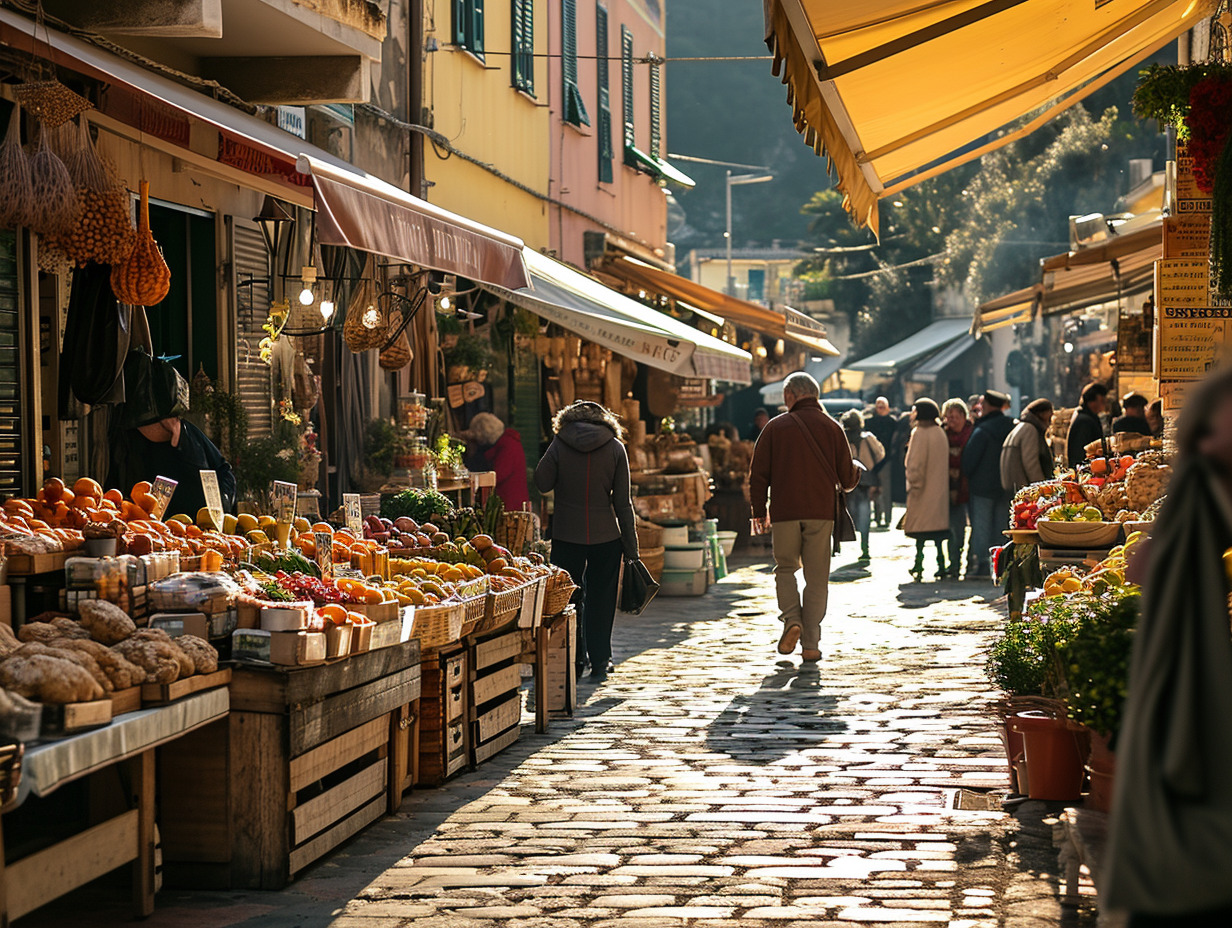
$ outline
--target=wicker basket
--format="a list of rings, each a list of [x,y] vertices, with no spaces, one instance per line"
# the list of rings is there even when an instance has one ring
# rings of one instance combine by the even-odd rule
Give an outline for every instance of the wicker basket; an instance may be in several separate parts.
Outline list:
[[[525,591],[525,585],[520,585],[511,589],[499,592],[489,592],[485,598],[486,606],[484,616],[475,629],[476,634],[494,631],[516,620],[518,612],[522,605]]]
[[[567,607],[573,595],[579,587],[571,583],[567,583],[546,592],[544,600],[543,614],[545,617],[559,614]]]
[[[503,546],[516,555],[522,555],[534,540],[534,516],[529,512],[515,510],[503,512],[496,534],[497,543]]]
[[[462,600],[461,604],[465,610],[461,630],[461,637],[466,637],[474,633],[476,628],[483,619],[486,613],[486,595],[481,595]]]
[[[22,762],[24,751],[24,746],[20,741],[4,739],[0,746],[0,808],[8,808],[16,799],[21,778]]]
[[[663,528],[656,524],[639,518],[636,522],[636,532],[638,540],[639,548],[646,549],[660,548],[663,544]]]
[[[443,605],[415,607],[411,637],[419,638],[421,651],[435,650],[460,640],[465,609],[461,603],[448,603]]]
[[[641,547],[639,554],[640,559],[656,582],[660,581],[664,567],[665,553],[665,547]]]

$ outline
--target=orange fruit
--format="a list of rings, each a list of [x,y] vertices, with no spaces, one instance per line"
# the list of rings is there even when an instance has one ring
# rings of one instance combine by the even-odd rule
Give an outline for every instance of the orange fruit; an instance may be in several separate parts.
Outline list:
[[[101,485],[95,480],[89,477],[81,477],[74,483],[73,490],[74,494],[78,496],[89,496],[96,500],[102,498],[103,492]]]
[[[348,612],[343,606],[336,604],[327,604],[318,610],[319,614],[327,620],[337,625],[345,624]]]
[[[112,502],[118,509],[124,501],[123,494],[117,489],[113,489],[106,490],[103,496],[103,500]]]
[[[333,533],[334,531],[333,527],[328,523],[324,522],[317,522],[311,525],[311,531],[315,533],[316,532]]]
[[[157,498],[152,495],[147,491],[143,492],[138,492],[135,487],[132,498],[134,503],[142,509],[146,514],[151,514],[157,509],[158,503]]]
[[[129,495],[129,498],[135,500],[139,494],[148,494],[152,489],[152,484],[148,481],[138,481],[133,487]]]
[[[185,537],[187,526],[183,523],[173,520],[173,521],[166,523],[171,534],[180,537]]]
[[[305,557],[312,559],[316,557],[316,547],[314,539],[310,535],[304,534],[297,541],[297,545]]]
[[[378,604],[384,601],[384,596],[381,590],[370,586],[365,586],[359,591],[363,598],[364,604]]]
[[[103,509],[90,509],[85,512],[91,522],[104,523],[110,522],[113,517],[111,512]]]
[[[346,544],[338,542],[336,535],[335,540],[332,546],[332,560],[336,563],[348,563],[350,558],[350,549]]]
[[[65,491],[65,484],[59,477],[52,477],[46,481],[42,490],[44,499],[48,502],[53,503],[59,500]]]
[[[57,501],[62,503],[67,507],[73,508],[75,501],[75,495],[72,490],[65,488]]]

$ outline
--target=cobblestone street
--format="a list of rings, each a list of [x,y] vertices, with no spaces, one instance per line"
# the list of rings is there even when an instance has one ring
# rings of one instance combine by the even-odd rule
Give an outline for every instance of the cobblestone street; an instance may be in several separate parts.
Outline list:
[[[1093,924],[1093,911],[1064,914],[1057,900],[1056,863],[1042,803],[1025,803],[1012,816],[1000,810],[1006,782],[1001,743],[980,710],[987,695],[980,652],[1004,611],[983,583],[910,584],[902,534],[884,531],[873,536],[873,571],[855,567],[856,545],[838,559],[818,669],[776,655],[777,626],[769,558],[750,559],[701,599],[659,599],[647,617],[618,617],[615,673],[598,688],[583,683],[577,718],[552,724],[548,735],[529,734],[486,766],[437,789],[410,793],[399,814],[374,826],[279,893],[162,893],[150,925],[472,928],[672,928],[676,926],[947,925],[951,928]],[[29,919],[30,924],[61,924],[50,910]]]

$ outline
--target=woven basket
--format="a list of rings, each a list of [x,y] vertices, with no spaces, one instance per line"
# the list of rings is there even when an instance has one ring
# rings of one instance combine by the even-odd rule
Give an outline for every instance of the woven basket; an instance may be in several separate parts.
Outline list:
[[[464,616],[461,631],[461,637],[466,637],[474,633],[478,625],[483,619],[486,613],[486,595],[480,595],[460,601],[464,611]]]
[[[465,609],[461,603],[449,603],[440,605],[415,608],[411,637],[419,638],[421,651],[438,649],[460,640]]]
[[[567,607],[573,595],[579,587],[571,583],[567,583],[546,592],[544,600],[543,616],[550,616],[558,614]]]
[[[638,518],[636,524],[636,532],[638,540],[639,548],[657,548],[662,546],[663,529],[660,525]]]
[[[641,547],[639,557],[649,572],[656,581],[660,581],[664,567],[665,553],[665,547]]]
[[[499,592],[489,592],[485,598],[485,611],[483,619],[478,623],[474,633],[486,633],[501,628],[515,620],[523,601],[525,584],[514,588]]]
[[[15,801],[20,783],[24,745],[18,741],[9,741],[0,744],[0,808],[6,808]]]

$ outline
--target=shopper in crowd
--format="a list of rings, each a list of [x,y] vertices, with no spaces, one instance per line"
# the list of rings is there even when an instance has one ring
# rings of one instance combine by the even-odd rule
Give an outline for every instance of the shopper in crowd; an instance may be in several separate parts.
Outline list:
[[[874,402],[872,413],[865,420],[864,426],[877,440],[888,455],[890,451],[897,422],[891,411],[890,403],[886,397],[878,396]],[[893,506],[890,462],[884,455],[876,471],[878,492],[873,495],[873,512],[872,521],[879,526],[885,527],[891,524]]]
[[[752,441],[756,441],[770,418],[768,411],[763,407],[759,407],[753,412],[752,424],[748,434],[748,440]]]
[[[888,452],[889,462],[886,466],[891,470],[891,494],[893,503],[905,504],[907,497],[905,470],[905,455],[913,424],[913,413],[908,409],[897,417]]]
[[[940,425],[940,411],[934,401],[923,397],[913,404],[914,425],[906,454],[907,501],[904,522],[904,532],[916,541],[916,555],[911,575],[919,583],[923,578],[925,547],[928,541],[934,541],[937,563],[936,580],[944,579],[948,572],[942,544],[950,538],[949,493],[949,444],[945,431]]]
[[[509,428],[495,415],[485,412],[476,414],[471,420],[467,430],[468,446],[468,465],[473,470],[478,469],[494,471],[496,479],[495,493],[502,501],[506,510],[522,510],[529,505],[526,458],[520,435],[516,430]]]
[[[969,512],[969,490],[967,478],[963,475],[961,467],[962,453],[974,429],[967,404],[961,398],[952,398],[943,403],[942,414],[946,436],[949,446],[949,460],[950,534],[947,541],[948,573],[951,578],[958,579],[964,563]]]
[[[860,467],[853,461],[843,429],[821,409],[817,380],[804,372],[795,372],[784,380],[784,399],[790,411],[769,421],[763,430],[754,451],[749,484],[753,517],[759,531],[771,530],[777,597],[783,628],[778,645],[779,654],[792,654],[799,643],[804,662],[820,660],[820,631],[827,607],[833,528],[837,513],[837,488],[852,492],[859,482]],[[803,565],[805,586],[802,594],[795,576]],[[772,501],[767,509],[767,498],[772,494]]]
[[[1024,486],[1052,478],[1055,474],[1055,467],[1047,435],[1053,415],[1053,405],[1048,399],[1040,398],[1028,404],[1018,421],[1003,444],[1000,459],[1001,483],[1006,492],[1012,495]]]
[[[1156,398],[1148,407],[1145,414],[1150,430],[1151,437],[1162,437],[1165,425],[1162,410],[1162,401]]]
[[[1137,393],[1129,393],[1122,399],[1123,414],[1113,421],[1112,433],[1133,433],[1145,436],[1151,436],[1151,426],[1147,419],[1146,411],[1148,403],[1145,397]]]
[[[566,569],[579,588],[574,597],[592,682],[603,681],[611,669],[611,638],[622,559],[635,560],[639,553],[631,495],[629,465],[622,439],[623,430],[615,415],[597,402],[581,401],[562,408],[553,419],[554,439],[535,470],[534,479],[539,492],[555,494],[551,528],[552,562]]]
[[[968,576],[972,578],[990,577],[990,549],[1001,541],[1001,532],[1007,527],[1010,498],[1001,485],[1000,463],[1001,449],[1015,423],[1002,411],[1010,402],[1006,394],[990,389],[981,398],[983,413],[976,421],[974,429],[962,455],[962,472],[968,479],[971,508],[971,545],[974,554],[975,568]]]
[[[847,495],[848,507],[861,542],[861,561],[870,561],[869,540],[872,506],[875,499],[880,493],[880,479],[876,470],[885,458],[884,446],[872,432],[864,429],[864,419],[859,410],[852,409],[843,414],[841,422],[849,445],[852,458],[860,463],[864,469],[861,473],[859,485]]]
[[[1100,885],[1101,906],[1130,912],[1130,928],[1189,928],[1232,925],[1232,794],[1226,779],[1232,767],[1232,741],[1225,734],[1232,707],[1232,659],[1228,623],[1229,581],[1222,558],[1232,544],[1232,368],[1215,372],[1187,398],[1178,428],[1178,453],[1167,496],[1139,571],[1145,574],[1140,618],[1134,636],[1127,697],[1116,743],[1117,773],[1106,858]]]
[[[976,422],[984,414],[982,394],[973,394],[968,398],[967,403],[969,411],[969,417],[972,422]]]
[[[1101,440],[1104,436],[1103,424],[1100,416],[1104,413],[1107,404],[1108,388],[1103,384],[1096,382],[1086,384],[1081,393],[1080,404],[1072,414],[1067,441],[1067,462],[1070,467],[1076,467],[1088,458],[1085,448],[1088,444]]]

